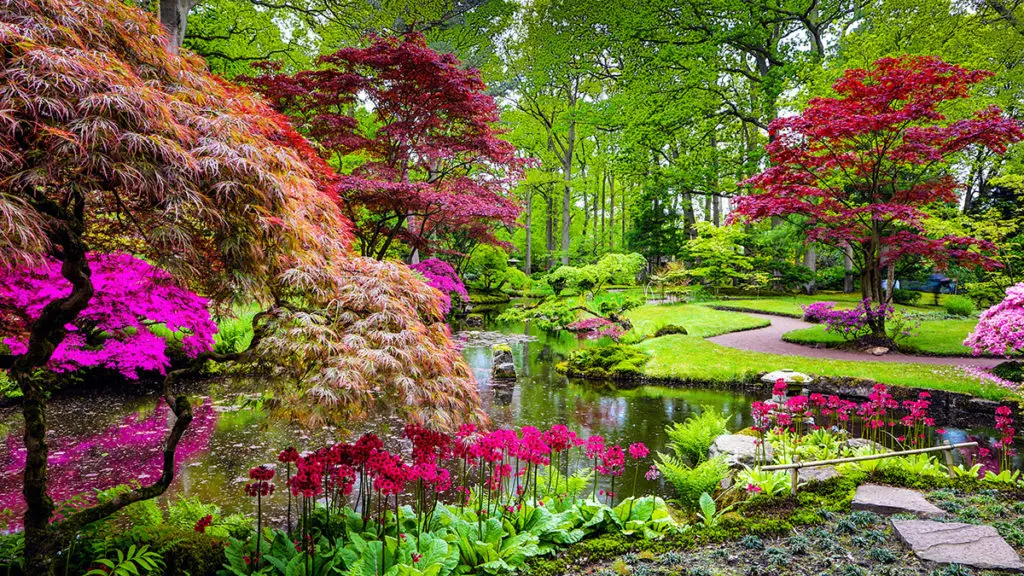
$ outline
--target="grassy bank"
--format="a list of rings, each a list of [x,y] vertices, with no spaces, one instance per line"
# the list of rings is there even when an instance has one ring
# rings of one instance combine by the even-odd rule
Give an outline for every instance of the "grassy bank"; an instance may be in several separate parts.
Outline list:
[[[663,326],[674,325],[686,327],[689,335],[702,338],[738,331],[768,326],[770,321],[739,313],[717,310],[702,305],[684,304],[673,305],[646,305],[628,312],[626,316],[633,324],[633,329],[639,335],[650,335]]]
[[[901,342],[901,348],[909,352],[945,356],[969,356],[972,351],[961,343],[977,325],[977,319],[965,319],[961,320],[948,319],[923,321],[914,335]],[[846,342],[840,335],[826,332],[823,324],[786,333],[782,338],[786,341],[803,344],[824,344],[828,346],[837,346]]]
[[[839,378],[843,377],[862,378],[893,385],[953,391],[993,400],[1000,400],[1012,397],[1012,392],[994,384],[980,381],[962,372],[956,367],[882,362],[856,362],[771,354],[734,349],[711,343],[698,336],[673,335],[646,341],[637,345],[652,357],[644,369],[645,376],[667,378],[711,384],[753,380],[758,374],[778,369],[787,368],[813,375]]]
[[[845,294],[847,293],[822,292],[814,296],[800,295],[781,297],[749,298],[731,300],[716,300],[705,304],[709,306],[717,306],[773,314],[780,314],[797,317],[801,317],[803,313],[802,307],[816,302],[827,301],[837,302],[837,308],[853,308],[862,299],[859,293]],[[895,305],[897,309],[921,312],[936,312],[943,311],[941,304],[947,295],[940,295],[940,306],[934,306],[932,294],[923,294],[918,306]]]

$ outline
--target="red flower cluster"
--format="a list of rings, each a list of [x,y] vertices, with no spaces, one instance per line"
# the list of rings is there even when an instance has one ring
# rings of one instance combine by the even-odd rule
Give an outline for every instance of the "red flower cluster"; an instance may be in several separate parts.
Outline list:
[[[212,515],[207,515],[198,521],[197,521],[194,527],[194,532],[204,533],[207,527],[211,526],[212,520]]]

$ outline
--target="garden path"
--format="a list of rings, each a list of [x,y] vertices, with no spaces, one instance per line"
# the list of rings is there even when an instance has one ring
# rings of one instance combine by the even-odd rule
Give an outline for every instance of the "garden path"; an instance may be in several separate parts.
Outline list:
[[[888,362],[939,365],[972,366],[990,368],[1002,362],[1000,358],[945,357],[905,354],[893,352],[880,356],[875,356],[862,352],[813,347],[789,342],[782,340],[782,335],[790,331],[813,326],[813,324],[795,318],[766,314],[744,312],[752,316],[769,320],[771,324],[767,327],[731,333],[708,338],[711,342],[728,347],[757,352],[827,359],[866,362]]]

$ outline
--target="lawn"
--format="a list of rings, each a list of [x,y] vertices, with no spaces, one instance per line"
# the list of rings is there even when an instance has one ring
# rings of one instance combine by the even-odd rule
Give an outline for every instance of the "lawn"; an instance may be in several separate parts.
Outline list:
[[[671,305],[645,305],[626,313],[626,317],[633,323],[634,331],[639,335],[651,335],[659,328],[668,325],[676,325],[685,327],[691,336],[704,338],[742,330],[763,327],[769,325],[769,321],[743,314],[712,309],[706,306],[689,304],[675,304]]]
[[[948,356],[970,356],[971,350],[961,344],[977,323],[977,319],[965,319],[961,320],[947,319],[925,321],[914,331],[914,335],[909,337],[901,343],[901,348],[909,352]],[[829,346],[836,346],[845,342],[840,335],[826,332],[823,324],[811,327],[792,331],[783,336],[783,340],[803,344],[825,344]]]
[[[732,300],[718,300],[704,303],[708,306],[717,306],[768,313],[779,314],[801,317],[803,313],[802,306],[822,301],[830,301],[837,302],[837,308],[853,308],[861,299],[860,293],[821,292],[813,296],[803,295],[766,297],[762,298],[748,298]],[[897,305],[896,308],[921,312],[928,311],[934,312],[943,310],[941,306],[933,306],[933,294],[927,293],[922,295],[918,306],[909,306]],[[943,300],[947,295],[940,295],[940,305]]]
[[[707,341],[698,336],[673,335],[642,342],[636,346],[652,355],[644,371],[650,377],[682,379],[702,383],[722,383],[753,380],[758,374],[778,369],[787,368],[814,375],[833,377],[857,377],[893,385],[954,391],[994,400],[999,400],[1014,396],[1011,392],[994,384],[980,381],[963,373],[955,367],[881,362],[857,362],[819,359],[745,351],[721,346]]]

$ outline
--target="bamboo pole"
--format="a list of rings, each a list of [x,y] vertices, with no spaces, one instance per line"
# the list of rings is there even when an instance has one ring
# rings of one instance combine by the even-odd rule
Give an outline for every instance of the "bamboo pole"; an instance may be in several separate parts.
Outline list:
[[[907,455],[945,451],[950,451],[958,448],[975,447],[979,444],[976,442],[963,442],[965,443],[951,444],[929,448],[914,449],[895,452],[888,452],[876,454],[843,458],[805,462],[801,463],[796,461],[792,463],[767,466],[760,467],[762,471],[768,471],[797,469],[871,460]]]
[[[952,448],[949,440],[945,440],[945,446],[948,448],[944,451],[945,453],[945,459],[948,473],[950,478],[955,478],[956,476],[954,469],[952,454]]]

